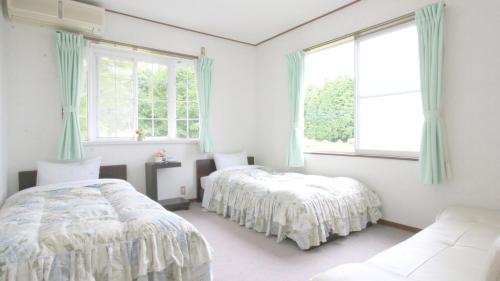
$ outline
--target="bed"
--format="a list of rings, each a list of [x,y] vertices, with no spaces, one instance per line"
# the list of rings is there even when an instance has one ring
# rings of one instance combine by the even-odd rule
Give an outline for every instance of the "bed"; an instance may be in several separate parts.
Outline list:
[[[252,165],[238,166],[215,171],[214,159],[197,160],[198,198],[202,200],[202,206],[210,212],[214,212],[230,219],[248,228],[270,235],[276,235],[278,243],[287,238],[294,240],[300,249],[305,250],[325,242],[333,235],[345,236],[354,231],[361,231],[371,223],[375,224],[382,217],[380,209],[381,203],[377,195],[362,183],[352,178],[340,177],[335,178],[294,173],[278,173],[262,166]],[[249,164],[253,164],[254,158],[249,156]]]
[[[211,250],[207,242],[194,226],[175,214],[167,211],[161,206],[136,190],[126,179],[126,166],[101,167],[101,171],[105,170],[100,179],[77,181],[48,185],[31,187],[36,181],[36,174],[33,170],[19,173],[21,191],[8,198],[0,210],[0,281],[28,280],[32,281],[87,280],[97,281],[101,280],[118,281],[207,281],[212,280],[211,265]]]

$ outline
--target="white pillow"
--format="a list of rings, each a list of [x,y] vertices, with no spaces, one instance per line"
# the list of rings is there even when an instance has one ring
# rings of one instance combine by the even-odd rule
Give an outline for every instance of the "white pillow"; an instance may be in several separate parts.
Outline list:
[[[207,176],[202,177],[200,178],[200,182],[202,189],[204,189],[205,190],[207,185],[207,181],[210,179],[208,179],[209,177]]]
[[[500,281],[500,236],[499,236],[490,248],[488,255],[488,259],[486,264],[486,268],[484,276],[481,280],[488,281]]]
[[[77,161],[67,161],[55,162],[39,161],[37,171],[37,185],[44,185],[55,184],[65,182],[84,180],[89,180],[98,179],[99,177],[101,158],[92,159]]]
[[[248,161],[246,152],[240,152],[238,153],[231,153],[227,154],[219,153],[214,153],[214,159],[216,167],[217,170],[221,170],[227,168],[237,166],[241,166],[248,165]]]

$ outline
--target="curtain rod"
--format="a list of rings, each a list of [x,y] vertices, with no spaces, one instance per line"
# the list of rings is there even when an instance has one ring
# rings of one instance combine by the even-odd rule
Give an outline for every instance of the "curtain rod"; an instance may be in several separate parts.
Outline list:
[[[411,21],[415,19],[415,11],[407,14],[388,20],[378,24],[373,25],[351,33],[317,44],[307,48],[303,49],[304,52],[311,52],[317,50],[322,49],[330,45],[334,44],[351,37],[357,37],[365,35],[386,29],[392,27],[396,25],[405,23]],[[446,6],[446,4],[443,5]]]
[[[146,47],[139,46],[131,44],[114,41],[98,38],[85,36],[84,38],[87,40],[92,41],[96,43],[103,43],[112,45],[125,47],[134,49],[135,50],[141,50],[153,53],[155,54],[167,56],[188,59],[193,60],[198,59],[198,56],[168,51],[157,49]]]

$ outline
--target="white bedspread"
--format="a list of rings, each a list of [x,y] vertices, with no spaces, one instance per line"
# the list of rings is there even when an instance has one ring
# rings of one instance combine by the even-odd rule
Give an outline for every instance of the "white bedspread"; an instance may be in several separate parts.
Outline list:
[[[168,211],[144,195],[137,192],[128,182],[120,180],[97,180],[31,188],[20,192],[9,198],[0,210],[0,281],[28,280],[33,281],[90,280],[94,281],[161,280],[206,281],[211,280],[210,264],[211,258],[211,251],[203,236],[189,223],[180,217]]]
[[[277,235],[278,243],[287,237],[295,240],[301,249],[307,249],[327,241],[328,235],[335,234],[343,236],[347,235],[352,231],[359,231],[365,228],[369,222],[375,223],[381,218],[380,201],[376,194],[359,181],[350,178],[340,177],[335,178],[294,173],[276,173],[260,166],[244,166],[215,172],[211,174],[205,183],[204,206],[209,210],[228,217],[232,220],[260,232]]]

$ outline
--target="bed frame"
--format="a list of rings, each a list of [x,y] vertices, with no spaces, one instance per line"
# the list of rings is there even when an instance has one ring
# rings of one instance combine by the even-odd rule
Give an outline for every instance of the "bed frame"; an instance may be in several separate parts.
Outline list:
[[[212,172],[216,171],[215,161],[212,159],[202,159],[196,161],[196,169],[197,191],[197,201],[201,202],[203,198],[203,189],[201,186],[201,177],[207,176],[211,174]],[[250,165],[254,165],[254,156],[250,156],[246,159],[248,159],[248,164]]]
[[[99,178],[103,179],[108,178],[114,178],[118,179],[127,180],[127,165],[111,165],[109,166],[101,166],[100,171]],[[36,169],[31,171],[21,171],[18,173],[19,183],[19,191],[32,187],[36,186],[37,178],[37,173]]]

